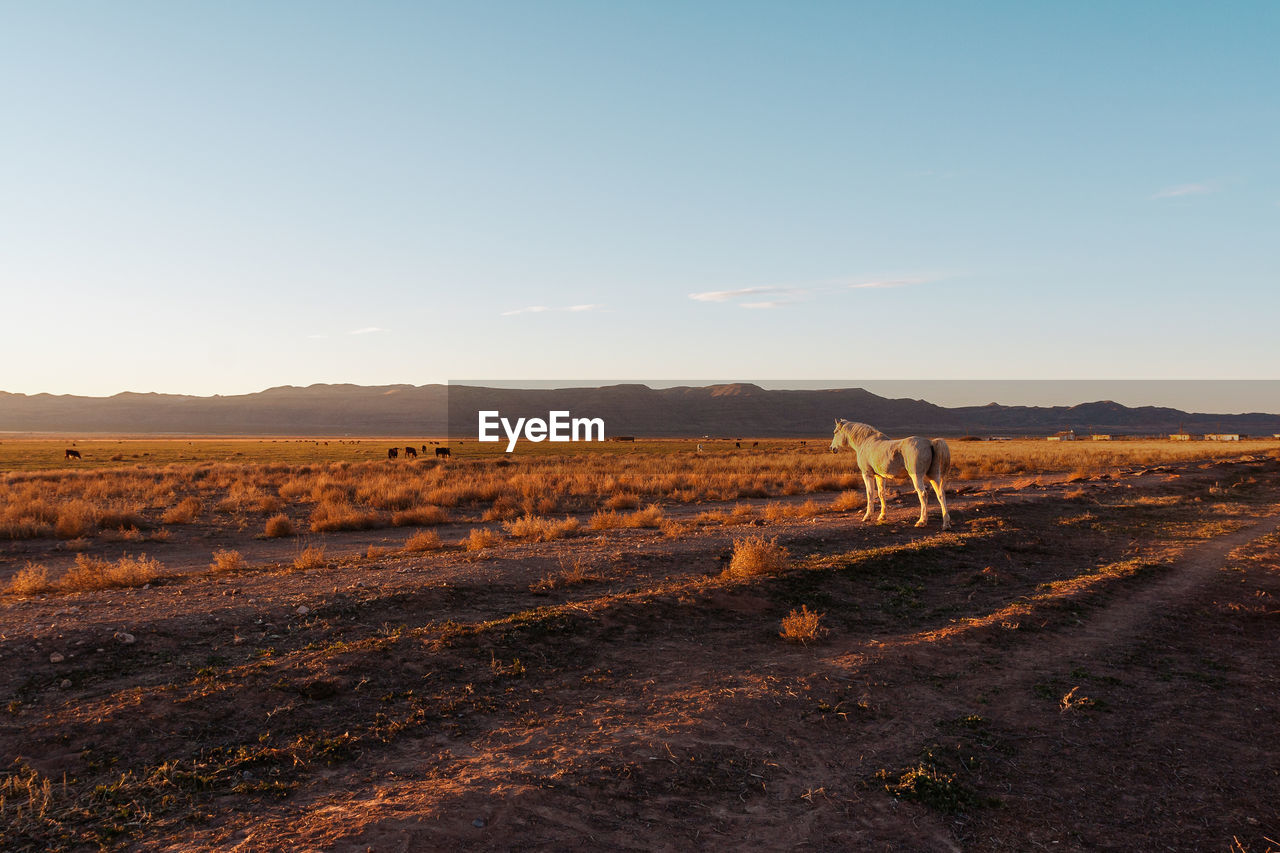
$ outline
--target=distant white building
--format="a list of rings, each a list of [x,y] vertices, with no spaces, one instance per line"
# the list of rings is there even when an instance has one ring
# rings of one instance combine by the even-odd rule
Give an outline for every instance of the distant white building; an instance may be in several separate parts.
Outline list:
[[[1193,440],[1193,436],[1190,433],[1180,432],[1169,435],[1170,440],[1177,441],[1188,441]]]
[[[1065,431],[1059,432],[1054,435],[1047,438],[1048,441],[1074,441],[1076,437],[1073,430],[1069,430]]]
[[[1205,434],[1204,439],[1208,441],[1240,441],[1242,437],[1238,434]]]
[[[1090,437],[1095,441],[1111,441],[1113,437],[1109,434],[1094,434]]]

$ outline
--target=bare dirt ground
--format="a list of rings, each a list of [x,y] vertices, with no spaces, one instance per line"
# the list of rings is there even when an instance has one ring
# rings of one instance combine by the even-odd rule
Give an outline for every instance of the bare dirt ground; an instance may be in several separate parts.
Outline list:
[[[916,529],[910,500],[891,505],[888,524],[863,524],[860,511],[749,526],[704,526],[672,539],[650,530],[612,530],[539,544],[507,543],[476,554],[455,551],[341,560],[309,571],[264,563],[233,573],[200,572],[194,564],[148,588],[0,598],[0,845],[2,849],[475,850],[1280,850],[1280,461],[1178,464],[1092,482],[975,489],[954,499],[955,530]],[[778,537],[793,557],[787,572],[742,579],[723,575],[734,541],[752,532]],[[800,605],[822,612],[831,635],[809,646],[780,640],[780,620]],[[375,532],[332,538],[334,553],[356,553]],[[572,583],[544,582],[574,561],[586,576]]]

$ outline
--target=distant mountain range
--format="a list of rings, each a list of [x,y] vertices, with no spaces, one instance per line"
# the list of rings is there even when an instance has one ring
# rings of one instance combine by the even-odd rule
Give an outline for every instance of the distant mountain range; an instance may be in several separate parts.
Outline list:
[[[205,434],[209,435],[442,436],[475,439],[478,410],[497,410],[505,417],[546,417],[549,410],[568,410],[576,417],[602,417],[609,436],[667,437],[694,436],[813,437],[829,434],[835,416],[867,422],[889,433],[1044,435],[1065,430],[1125,434],[1228,432],[1269,436],[1280,431],[1280,415],[1259,413],[1230,415],[1190,413],[1166,407],[1128,407],[1108,401],[1049,407],[999,405],[943,407],[921,400],[884,398],[859,388],[820,390],[767,390],[751,383],[655,389],[636,384],[550,390],[431,385],[278,387],[247,395],[204,397],[162,394],[123,393],[104,398],[65,395],[0,393],[0,431],[75,434]]]

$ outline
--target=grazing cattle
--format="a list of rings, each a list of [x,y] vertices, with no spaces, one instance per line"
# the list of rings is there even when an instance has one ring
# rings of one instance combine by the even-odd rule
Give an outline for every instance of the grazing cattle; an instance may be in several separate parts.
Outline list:
[[[739,442],[735,442],[735,446],[737,449],[741,449],[741,443]]]
[[[72,459],[81,460],[82,458],[81,454],[79,451],[72,449],[66,449],[64,458],[68,460]]]
[[[756,441],[752,443],[752,448],[760,446],[759,445],[759,443],[760,442]]]
[[[399,455],[397,448],[390,448],[387,452],[388,459],[397,459]]]
[[[421,446],[421,450],[422,454],[427,452],[427,447],[425,444]]]
[[[444,457],[451,457],[450,449],[447,447],[435,447],[435,455],[437,458]]]
[[[928,439],[915,436],[893,441],[869,425],[836,419],[830,451],[835,452],[845,446],[855,451],[857,464],[863,478],[866,495],[866,510],[862,520],[870,520],[873,504],[872,483],[874,479],[880,502],[879,520],[884,521],[885,515],[884,480],[905,476],[909,477],[920,501],[920,515],[916,526],[925,526],[927,518],[927,487],[931,485],[940,505],[944,530],[952,527],[944,492],[945,478],[950,468],[950,450],[944,439]]]
[[[405,452],[405,458],[417,458],[417,449],[411,446],[407,446],[404,448]]]

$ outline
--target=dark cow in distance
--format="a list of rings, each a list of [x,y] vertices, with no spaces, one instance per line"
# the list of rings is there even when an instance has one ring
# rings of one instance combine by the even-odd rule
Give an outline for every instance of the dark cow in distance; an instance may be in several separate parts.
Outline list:
[[[447,447],[435,447],[435,455],[437,458],[446,457],[451,457],[450,449]]]
[[[398,448],[390,448],[387,452],[387,459],[397,459],[399,455]]]
[[[418,453],[415,447],[410,446],[406,446],[404,449],[406,459],[411,458],[417,458]]]
[[[80,452],[76,450],[72,449],[66,449],[64,459],[68,460],[73,459],[77,460],[81,460],[82,456]]]

